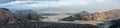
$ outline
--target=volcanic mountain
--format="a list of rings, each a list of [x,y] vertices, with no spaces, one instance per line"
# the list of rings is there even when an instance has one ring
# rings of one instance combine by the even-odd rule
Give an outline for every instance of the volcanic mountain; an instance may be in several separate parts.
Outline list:
[[[104,12],[91,13],[85,13],[87,14],[81,13],[77,14],[63,19],[63,20],[68,21],[81,20],[94,20],[101,21],[108,20],[112,20],[120,18],[120,17],[119,13],[120,15],[120,9],[114,9],[112,10],[111,10]]]

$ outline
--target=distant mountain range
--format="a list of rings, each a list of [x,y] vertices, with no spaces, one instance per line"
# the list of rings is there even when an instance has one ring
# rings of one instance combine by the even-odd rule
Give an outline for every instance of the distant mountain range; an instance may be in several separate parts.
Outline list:
[[[67,21],[71,20],[69,21],[78,20],[94,20],[101,21],[108,20],[112,20],[120,18],[120,12],[119,14],[120,10],[120,9],[115,9],[111,10],[104,12],[93,13],[89,13],[85,11],[82,12],[78,14],[65,18],[62,20],[69,20]]]

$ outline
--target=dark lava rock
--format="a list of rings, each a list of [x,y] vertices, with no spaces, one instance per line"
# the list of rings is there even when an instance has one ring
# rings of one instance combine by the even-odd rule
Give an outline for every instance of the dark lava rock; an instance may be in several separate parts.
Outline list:
[[[19,25],[22,27],[19,28],[99,28],[97,26],[88,24],[79,24],[67,23],[53,23],[41,22],[30,22],[28,23],[24,23],[23,25]]]
[[[115,20],[109,21],[111,22],[111,26],[110,24],[109,28],[120,28],[120,19]]]

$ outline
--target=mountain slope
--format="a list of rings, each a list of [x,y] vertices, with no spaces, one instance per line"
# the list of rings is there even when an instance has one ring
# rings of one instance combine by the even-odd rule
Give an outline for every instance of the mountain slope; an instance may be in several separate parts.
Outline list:
[[[120,12],[120,9],[112,9],[114,10],[105,11],[107,12],[103,12],[99,13],[101,12],[95,13],[83,14],[79,14],[68,17],[63,19],[63,20],[67,20],[67,19],[71,20],[75,21],[73,20],[95,20],[100,21],[111,20],[120,18],[120,14],[119,16]],[[73,19],[71,19],[71,18],[72,18]]]

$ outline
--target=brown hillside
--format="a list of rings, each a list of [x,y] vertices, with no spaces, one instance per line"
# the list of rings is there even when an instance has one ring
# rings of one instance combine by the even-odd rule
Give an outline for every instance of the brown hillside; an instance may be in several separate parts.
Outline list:
[[[120,9],[112,9],[114,10],[110,10],[105,12],[98,13],[100,12],[96,13],[84,14],[80,13],[79,15],[78,13],[76,17],[76,15],[69,17],[62,19],[64,20],[68,19],[67,20],[69,19],[70,21],[70,17],[71,18],[75,20],[94,20],[101,21],[111,19],[115,19],[120,18]]]
[[[0,8],[0,23],[3,24],[9,23],[7,24],[15,23],[16,21],[16,19],[13,13],[11,13],[8,9],[4,8]]]

